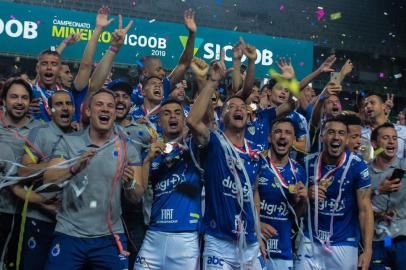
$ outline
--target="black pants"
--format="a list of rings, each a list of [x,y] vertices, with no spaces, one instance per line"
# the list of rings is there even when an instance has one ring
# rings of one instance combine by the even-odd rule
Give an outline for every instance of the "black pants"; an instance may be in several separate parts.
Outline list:
[[[14,214],[0,213],[0,256],[5,253],[3,264],[6,265],[8,270],[15,269],[16,265],[16,259],[18,243],[19,232],[21,221],[21,216],[18,214]],[[7,240],[10,236],[11,233],[11,237],[6,247]],[[14,218],[14,224],[12,223]],[[0,269],[2,267],[0,264]]]

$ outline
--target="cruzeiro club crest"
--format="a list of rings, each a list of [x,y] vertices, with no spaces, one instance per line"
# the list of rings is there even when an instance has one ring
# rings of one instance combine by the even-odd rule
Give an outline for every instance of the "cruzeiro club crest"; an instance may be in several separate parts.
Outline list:
[[[199,38],[195,38],[195,45],[193,55],[197,55],[196,54],[204,40],[205,39]],[[179,36],[179,38],[183,47],[183,49],[185,49],[188,37],[189,36]]]

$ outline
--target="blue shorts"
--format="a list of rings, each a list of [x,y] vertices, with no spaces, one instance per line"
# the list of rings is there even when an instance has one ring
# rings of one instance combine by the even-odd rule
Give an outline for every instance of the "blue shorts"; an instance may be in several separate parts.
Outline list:
[[[40,270],[44,269],[48,254],[54,237],[54,233],[55,223],[50,223],[27,217],[25,228],[23,244],[22,255],[23,265],[23,269],[30,270]]]
[[[49,252],[47,262],[44,269],[49,270],[82,270],[84,264],[94,270],[102,269],[119,270],[124,270],[128,269],[128,258],[120,254],[112,235],[100,237],[88,238],[80,238],[66,235],[60,233],[56,233]],[[127,245],[127,240],[124,234],[120,234],[120,239],[125,250]]]
[[[402,236],[396,238],[392,240],[392,246],[388,248],[384,247],[384,241],[373,241],[373,251],[370,269],[373,270],[385,270],[387,266],[393,269],[403,269],[406,264],[406,237]]]

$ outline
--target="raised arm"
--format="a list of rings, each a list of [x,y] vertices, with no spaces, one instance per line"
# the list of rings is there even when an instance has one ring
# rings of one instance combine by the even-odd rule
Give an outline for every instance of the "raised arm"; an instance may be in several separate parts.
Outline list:
[[[103,86],[105,81],[109,74],[110,74],[113,62],[121,47],[123,45],[126,34],[132,25],[134,21],[130,21],[124,29],[122,26],[122,17],[123,16],[119,15],[119,19],[118,28],[112,33],[111,40],[111,45],[104,55],[93,74],[90,81],[88,97],[93,92],[97,90]]]
[[[184,21],[185,25],[189,32],[189,33],[185,48],[181,56],[177,65],[171,73],[170,72],[169,79],[172,87],[174,85],[182,79],[183,79],[185,74],[191,63],[194,54],[195,34],[197,27],[195,21],[195,13],[191,10],[193,9],[189,9],[184,12]]]
[[[204,87],[207,81],[207,74],[209,69],[209,65],[203,60],[199,58],[194,57],[192,60],[191,64],[191,68],[196,80],[198,88],[197,95],[199,95],[201,91]]]
[[[232,84],[231,93],[227,93],[229,97],[230,96],[234,95],[236,93],[241,89],[242,85],[241,63],[241,61],[243,54],[242,46],[240,42],[235,45],[234,46],[232,50],[233,54],[233,59],[232,80]]]
[[[335,61],[336,61],[336,57],[334,54],[330,56],[320,65],[320,67],[310,74],[304,78],[300,81],[300,90],[304,89],[306,86],[321,74],[325,72],[332,72],[335,70],[331,68]]]
[[[240,37],[241,48],[243,52],[246,56],[248,59],[248,64],[246,76],[243,85],[241,92],[238,92],[237,95],[241,96],[244,100],[248,98],[252,91],[254,83],[255,77],[255,63],[257,56],[255,47],[248,44],[245,44],[245,41],[241,38]]]
[[[203,118],[211,101],[211,97],[213,93],[218,86],[220,80],[224,77],[226,70],[224,63],[224,61],[218,61],[212,65],[210,72],[209,79],[194,103],[187,119],[187,124],[191,131],[194,138],[199,145],[205,145],[208,143],[209,135],[209,129],[203,121]]]
[[[57,52],[61,55],[67,46],[70,46],[80,41],[83,30],[80,30],[80,31],[76,33],[72,33],[65,39],[64,39],[56,49]]]
[[[363,251],[359,257],[358,262],[358,267],[364,270],[368,270],[372,255],[372,242],[374,231],[374,220],[372,206],[370,198],[371,198],[371,188],[371,187],[358,189],[356,194],[357,198],[357,202],[359,211],[359,221],[361,230],[363,245]]]
[[[100,35],[101,35],[104,30],[114,19],[114,18],[109,19],[108,16],[109,12],[109,8],[103,5],[98,11],[96,18],[96,26],[89,41],[88,42],[84,51],[80,64],[78,72],[74,80],[74,86],[77,91],[82,91],[88,85],[90,76],[92,71],[92,67],[95,53]]]

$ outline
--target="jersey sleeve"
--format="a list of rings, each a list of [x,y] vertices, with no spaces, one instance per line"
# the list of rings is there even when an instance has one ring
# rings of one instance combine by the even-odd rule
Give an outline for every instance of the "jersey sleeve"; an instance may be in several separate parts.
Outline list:
[[[368,168],[366,164],[363,160],[359,160],[361,161],[356,161],[356,167],[354,171],[355,173],[355,185],[356,189],[361,189],[366,188],[371,186],[371,179],[370,177]]]
[[[292,114],[292,118],[291,118],[294,124],[295,131],[295,135],[297,139],[301,138],[307,135],[307,123],[304,117],[302,119],[298,113],[294,113],[296,114]]]

